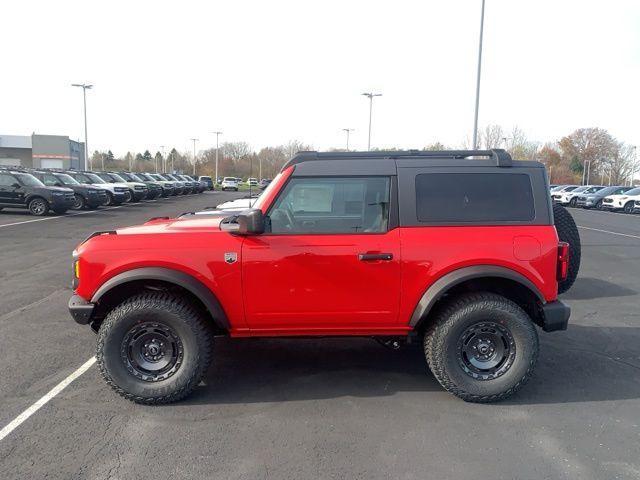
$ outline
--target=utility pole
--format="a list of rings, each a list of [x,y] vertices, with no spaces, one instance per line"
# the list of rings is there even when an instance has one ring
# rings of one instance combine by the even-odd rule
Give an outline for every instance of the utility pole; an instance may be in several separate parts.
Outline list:
[[[346,150],[348,153],[349,149],[349,144],[350,132],[354,131],[354,129],[348,128],[344,128],[342,129],[345,133],[346,131]]]
[[[219,136],[224,132],[218,131],[214,131],[216,132],[210,132],[215,134],[216,136],[216,146],[215,167],[215,176],[214,185],[217,184],[218,180],[218,165],[219,159],[218,161],[219,143]]]
[[[368,97],[370,101],[369,118],[368,140],[368,146],[367,150],[370,151],[371,147],[371,137],[372,115],[372,111],[373,97],[382,96],[382,94],[378,93],[364,92],[366,93],[362,93],[362,95]]]
[[[166,171],[166,167],[165,150],[165,146],[163,145],[159,147],[161,148],[162,161],[162,170],[163,172]],[[158,173],[158,167],[156,164],[156,173]]]
[[[88,161],[89,163],[89,170],[92,171],[92,161],[89,156],[87,128],[87,119],[86,96],[86,91],[94,86],[91,84],[72,84],[71,86],[75,87],[79,87],[83,89],[83,96],[84,116],[85,142],[85,166]]]
[[[476,92],[475,106],[474,119],[473,142],[473,149],[476,151],[477,147],[478,119],[479,103],[480,87],[481,71],[482,55],[483,33],[484,22],[485,0],[482,0],[479,41],[477,73]]]
[[[193,138],[191,139],[193,142],[193,174],[195,177],[196,171],[196,143],[198,140],[197,138]]]

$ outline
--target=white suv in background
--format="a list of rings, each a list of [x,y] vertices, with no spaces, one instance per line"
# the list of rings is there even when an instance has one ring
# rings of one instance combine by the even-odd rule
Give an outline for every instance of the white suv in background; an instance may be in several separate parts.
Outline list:
[[[238,183],[236,178],[234,177],[224,177],[221,185],[221,189],[222,191],[231,190],[238,191]]]
[[[564,205],[568,205],[572,207],[576,207],[577,205],[578,196],[581,194],[589,194],[594,193],[606,187],[602,186],[594,185],[587,185],[585,186],[581,186],[575,189],[566,192],[562,192],[558,194],[554,194],[554,197],[560,196],[558,198],[554,198],[554,202]]]
[[[635,201],[640,201],[640,186],[627,191],[624,193],[615,195],[611,195],[604,198],[602,204],[602,208],[608,210],[622,210],[626,213],[633,213],[635,207],[634,204]]]

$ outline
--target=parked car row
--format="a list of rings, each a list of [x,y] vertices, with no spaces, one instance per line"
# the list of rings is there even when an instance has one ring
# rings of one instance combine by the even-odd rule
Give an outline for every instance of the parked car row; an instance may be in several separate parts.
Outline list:
[[[195,194],[212,188],[188,175],[161,173],[104,172],[49,169],[34,169],[19,167],[0,167],[0,211],[4,208],[17,208],[28,209],[31,214],[38,216],[46,215],[50,210],[60,215],[69,210],[96,209],[101,206],[122,204],[128,202],[135,202],[178,195]]]
[[[263,189],[267,187],[272,179],[264,178],[258,181],[258,179],[254,177],[250,177],[245,182],[242,178],[236,177],[218,177],[217,182],[223,189],[237,191],[240,185],[255,186]],[[224,186],[226,183],[226,187]]]
[[[552,200],[556,203],[571,207],[579,207],[587,209],[594,209],[606,211],[621,211],[625,213],[636,213],[640,212],[640,187],[624,186],[613,186],[591,185],[582,186],[574,185],[556,185],[551,188],[550,192]]]

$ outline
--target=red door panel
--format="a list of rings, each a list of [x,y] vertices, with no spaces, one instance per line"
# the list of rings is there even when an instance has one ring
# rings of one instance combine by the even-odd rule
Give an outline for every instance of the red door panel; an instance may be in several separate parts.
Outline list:
[[[248,325],[252,332],[265,329],[282,331],[290,329],[292,333],[308,331],[339,330],[348,335],[350,330],[372,329],[397,326],[400,294],[400,267],[399,230],[395,230],[382,234],[342,235],[263,235],[245,238],[242,249],[242,267],[245,313]],[[360,260],[359,254],[391,254],[391,260]]]

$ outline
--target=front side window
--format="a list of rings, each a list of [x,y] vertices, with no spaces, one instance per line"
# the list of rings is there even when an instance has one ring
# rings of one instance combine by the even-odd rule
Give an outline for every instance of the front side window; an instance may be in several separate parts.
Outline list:
[[[46,174],[39,174],[39,179],[47,186],[57,186],[61,184],[60,180],[58,179],[52,174],[44,173]]]
[[[10,187],[18,183],[17,179],[11,175],[7,174],[0,173],[0,187]]]
[[[334,233],[339,234],[370,233],[387,232],[389,215],[390,181],[389,177],[352,177],[346,178],[330,177],[316,178],[294,178],[289,182],[269,213],[272,233],[312,234]]]

